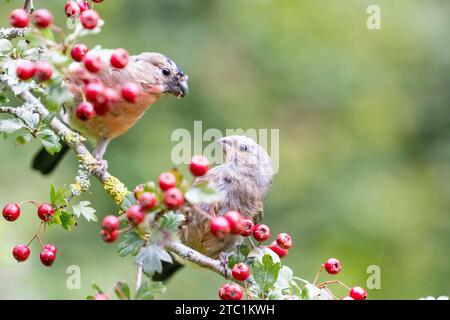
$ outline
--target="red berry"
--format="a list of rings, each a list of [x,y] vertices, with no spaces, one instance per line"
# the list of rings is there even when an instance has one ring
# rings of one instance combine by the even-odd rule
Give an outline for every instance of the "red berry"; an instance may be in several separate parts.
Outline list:
[[[116,104],[119,100],[119,96],[116,90],[110,87],[107,87],[104,92],[104,103],[109,104],[107,105],[112,106]]]
[[[357,286],[352,288],[349,294],[349,296],[355,300],[366,300],[367,298],[367,292],[362,288]]]
[[[50,267],[53,264],[56,257],[55,253],[53,251],[46,249],[44,249],[40,254],[40,259],[43,265]]]
[[[104,98],[104,94],[105,88],[102,83],[98,82],[91,82],[86,85],[84,89],[84,93],[87,99],[88,100],[94,103],[99,103],[103,102]]]
[[[243,219],[242,222],[242,226],[241,235],[245,237],[247,237],[253,234],[255,225],[251,219]]]
[[[95,103],[94,106],[95,113],[100,116],[105,116],[111,109],[109,105],[105,103]]]
[[[44,250],[48,250],[52,251],[56,256],[57,251],[58,251],[56,246],[52,244],[47,244],[44,246]]]
[[[133,205],[127,210],[126,215],[129,221],[134,224],[137,225],[143,222],[145,215],[142,209],[139,205]]]
[[[169,189],[175,187],[177,181],[175,176],[173,173],[169,172],[165,172],[159,175],[159,185],[162,191],[163,190],[164,191]]]
[[[125,49],[119,48],[115,50],[114,51],[110,58],[110,62],[113,67],[120,69],[124,68],[128,63],[129,59],[129,53]]]
[[[77,3],[80,9],[80,12],[83,12],[87,10],[91,9],[90,4],[89,5],[88,1],[80,1]]]
[[[242,287],[237,284],[229,283],[222,285],[219,290],[219,296],[221,300],[241,300],[243,296],[243,291]]]
[[[125,84],[124,84],[121,89],[121,94],[124,100],[125,100],[129,102],[136,102],[138,97],[142,90],[140,86],[140,85],[137,84],[133,82],[129,82]]]
[[[281,248],[276,242],[277,241],[273,241],[268,247],[270,249],[274,252],[281,258],[285,257],[288,253],[288,250],[286,249]]]
[[[345,296],[340,299],[342,300],[355,300],[351,297],[349,296]]]
[[[330,274],[336,274],[340,272],[341,270],[341,266],[340,261],[334,258],[330,258],[324,263],[324,267],[326,271]]]
[[[99,294],[95,294],[93,298],[93,300],[109,300],[109,299],[108,295],[104,294],[97,293]]]
[[[243,281],[247,280],[250,275],[250,268],[244,263],[237,263],[239,264],[235,264],[232,269],[232,275],[234,278],[235,279],[239,281]]]
[[[222,216],[220,216],[212,219],[211,219],[210,223],[210,227],[211,233],[215,236],[219,238],[223,238],[227,234],[229,234],[231,229],[228,220]]]
[[[290,249],[292,246],[292,239],[290,235],[286,233],[280,233],[277,237],[276,239],[277,243],[281,248],[286,249]]]
[[[112,231],[118,230],[120,226],[120,222],[119,218],[113,215],[109,215],[105,217],[104,217],[102,221],[102,228],[108,232],[109,233],[114,232]]]
[[[233,234],[241,234],[243,226],[243,219],[240,213],[236,211],[227,211],[229,212],[225,213],[224,218],[228,221],[230,228],[230,232]]]
[[[255,228],[253,235],[254,239],[258,241],[259,242],[263,242],[269,239],[271,232],[270,234],[270,230],[268,226],[263,224],[258,224]]]
[[[27,260],[30,254],[30,249],[24,244],[20,244],[16,246],[15,246],[12,253],[13,253],[14,258],[19,262],[22,262]]]
[[[113,230],[115,231],[109,232],[107,231],[102,229],[101,232],[101,234],[102,240],[108,243],[112,243],[112,242],[116,241],[119,235],[119,231],[117,230]]]
[[[74,61],[81,62],[85,57],[89,49],[88,48],[85,44],[75,44],[71,51],[71,57],[72,57]]]
[[[201,176],[205,175],[208,171],[209,167],[209,159],[204,156],[200,155],[196,155],[191,159],[189,167],[191,173],[195,176]]]
[[[157,198],[155,194],[150,192],[144,192],[140,194],[138,198],[138,202],[142,209],[146,211],[150,210],[157,205]]]
[[[28,26],[29,22],[29,16],[26,10],[22,9],[15,9],[10,13],[9,18],[9,19],[11,26],[18,28],[24,28]]]
[[[165,191],[164,196],[164,202],[167,207],[172,210],[176,209],[183,205],[184,201],[184,197],[183,192],[176,188],[170,188],[169,190]]]
[[[14,203],[9,203],[11,204],[8,204],[4,207],[2,212],[3,216],[7,221],[11,221],[12,222],[18,219],[20,215],[21,210],[19,205]]]
[[[81,13],[80,18],[80,20],[84,28],[89,29],[94,29],[97,25],[100,18],[98,14],[95,10],[91,9],[90,9]]]
[[[87,102],[82,102],[84,103],[80,103],[76,108],[76,117],[81,120],[84,121],[86,121],[92,119],[95,114],[94,106],[91,103]]]
[[[27,60],[21,60],[16,69],[16,73],[19,79],[23,80],[27,80],[33,77],[35,73],[35,67],[34,65],[31,61]]]
[[[89,71],[93,73],[97,73],[101,71],[103,67],[103,66],[100,54],[96,52],[90,52],[86,54],[84,61],[85,68]]]
[[[40,219],[44,221],[48,221],[52,219],[55,212],[54,207],[47,203],[42,203],[38,208],[38,215]]]
[[[33,16],[33,20],[34,24],[40,28],[46,28],[51,25],[53,21],[53,17],[51,13],[46,9],[39,9],[34,12]]]
[[[49,63],[45,62],[37,62],[35,65],[35,75],[38,79],[42,81],[46,81],[50,79],[52,76],[53,72],[52,67]]]
[[[70,0],[65,6],[65,12],[68,18],[69,17],[76,16],[80,14],[80,12],[81,12],[79,4]]]
[[[93,2],[97,3],[101,3],[105,0],[92,0]]]

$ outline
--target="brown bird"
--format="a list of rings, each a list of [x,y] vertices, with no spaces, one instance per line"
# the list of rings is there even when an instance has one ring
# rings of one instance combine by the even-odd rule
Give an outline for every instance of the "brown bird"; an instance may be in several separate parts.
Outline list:
[[[74,97],[74,105],[67,106],[62,118],[67,124],[88,138],[95,146],[93,154],[97,159],[101,160],[110,141],[128,131],[142,116],[148,108],[162,96],[169,93],[182,98],[188,94],[187,76],[179,66],[170,59],[159,53],[150,53],[146,52],[135,56],[131,56],[128,65],[123,69],[116,69],[110,66],[108,62],[104,61],[104,67],[102,71],[96,74],[89,73],[81,63],[74,63],[68,68],[67,84]],[[127,82],[133,82],[141,85],[142,91],[135,103],[131,103],[121,99],[105,116],[96,116],[86,121],[79,120],[75,115],[75,106],[82,101],[84,83],[93,80],[100,81],[106,86],[116,88]],[[53,170],[62,158],[68,147],[64,145],[62,150],[57,154],[52,156],[43,149],[37,154],[33,162],[33,168],[47,174]],[[105,50],[102,54],[104,60],[108,55]]]
[[[263,217],[263,202],[272,185],[273,173],[271,160],[266,151],[251,138],[244,136],[228,136],[218,140],[223,149],[224,155],[224,163],[209,170],[207,174],[196,180],[195,185],[208,180],[211,186],[224,194],[223,201],[200,205],[201,210],[211,216],[220,216],[231,210],[235,210],[245,217],[250,218],[257,222]],[[232,250],[244,240],[241,236],[228,235],[220,239],[210,233],[210,219],[206,216],[194,211],[189,214],[184,225],[180,231],[180,239],[183,243],[200,252],[212,258],[218,258],[222,253],[226,253]],[[162,273],[153,275],[155,280],[165,280],[169,277],[182,265],[176,262],[174,265],[166,264]]]

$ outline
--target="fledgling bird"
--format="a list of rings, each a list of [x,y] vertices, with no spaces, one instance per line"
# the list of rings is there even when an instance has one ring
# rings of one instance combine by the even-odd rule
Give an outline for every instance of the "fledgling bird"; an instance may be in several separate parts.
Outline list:
[[[74,63],[69,67],[66,84],[74,96],[74,105],[67,106],[62,118],[68,125],[78,131],[92,142],[95,147],[93,154],[97,159],[101,160],[110,141],[128,131],[143,115],[147,109],[165,94],[170,93],[181,98],[188,94],[187,76],[179,66],[169,58],[159,53],[146,52],[130,57],[128,65],[122,69],[113,68],[105,60],[104,67],[101,72],[95,74],[89,73],[81,63]],[[135,103],[128,102],[122,99],[104,116],[96,116],[86,121],[79,120],[75,115],[75,106],[83,101],[83,84],[92,80],[99,81],[106,87],[118,87],[128,82],[132,82],[141,86],[142,92]],[[53,170],[62,158],[68,148],[65,144],[59,153],[52,156],[43,149],[36,156],[33,162],[33,168],[47,174]],[[108,54],[102,54],[104,60]]]
[[[224,163],[208,171],[206,175],[196,179],[194,185],[209,180],[210,186],[223,193],[223,201],[200,205],[200,209],[211,216],[220,216],[231,210],[236,210],[244,217],[251,218],[256,222],[262,218],[263,212],[263,202],[272,185],[273,173],[271,159],[265,150],[252,139],[246,136],[238,136],[234,135],[222,138],[218,140],[224,152]],[[186,224],[180,229],[180,240],[185,244],[211,258],[218,258],[221,253],[225,253],[232,250],[243,241],[243,237],[229,234],[220,239],[210,233],[210,219],[206,216],[192,211],[187,218]],[[165,265],[166,269],[160,274],[155,274],[154,280],[165,280],[181,266],[175,262],[175,266]]]

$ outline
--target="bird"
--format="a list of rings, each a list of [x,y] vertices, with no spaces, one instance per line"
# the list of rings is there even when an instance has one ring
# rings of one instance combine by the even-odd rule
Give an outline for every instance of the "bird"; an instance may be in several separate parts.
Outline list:
[[[263,207],[264,200],[271,188],[274,174],[270,157],[266,151],[250,137],[237,135],[232,135],[217,140],[223,151],[223,163],[211,169],[203,176],[198,178],[194,181],[193,186],[208,182],[209,186],[222,193],[223,197],[220,201],[208,204],[199,204],[200,209],[204,214],[200,214],[194,210],[188,213],[184,224],[180,230],[179,237],[182,243],[207,256],[216,259],[232,250],[242,243],[243,237],[229,234],[222,238],[215,237],[210,231],[210,217],[221,216],[231,210],[238,211],[243,217],[252,219],[255,223],[261,220],[264,212]],[[165,281],[183,265],[176,260],[172,265],[165,263],[161,273],[152,276],[155,281]]]
[[[74,98],[74,103],[64,107],[60,116],[65,123],[88,139],[94,146],[93,156],[98,160],[102,160],[110,141],[126,133],[143,115],[148,108],[164,95],[169,94],[179,97],[185,97],[188,93],[188,77],[180,66],[171,59],[160,53],[152,52],[146,52],[130,57],[128,65],[122,69],[115,69],[107,63],[103,63],[104,67],[100,72],[94,74],[87,71],[82,63],[73,62],[68,68],[66,80],[63,85],[67,85]],[[135,103],[128,102],[122,99],[114,106],[110,112],[103,116],[96,116],[86,121],[79,120],[75,115],[75,108],[83,99],[83,85],[91,81],[100,81],[105,87],[118,87],[127,82],[133,82],[141,86],[142,92]],[[43,148],[34,158],[32,167],[44,174],[48,174],[52,172],[68,150],[68,146],[64,144],[58,153],[51,155]],[[106,51],[100,53],[103,59],[108,56]]]

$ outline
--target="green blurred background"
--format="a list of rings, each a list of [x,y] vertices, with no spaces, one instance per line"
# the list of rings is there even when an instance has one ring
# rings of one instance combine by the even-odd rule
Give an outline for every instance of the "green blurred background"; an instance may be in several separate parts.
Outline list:
[[[366,286],[368,265],[378,265],[381,269],[381,289],[367,291],[372,299],[412,298],[450,293],[450,225],[449,221],[450,197],[450,2],[434,0],[334,0],[311,1],[289,0],[153,0],[107,1],[96,7],[106,23],[101,34],[88,38],[88,45],[100,44],[104,47],[126,47],[133,53],[157,51],[167,54],[181,65],[189,75],[191,95],[182,101],[171,97],[158,102],[128,134],[114,141],[107,153],[111,171],[130,186],[152,179],[171,166],[171,132],[178,127],[193,130],[193,120],[203,120],[203,128],[280,128],[280,168],[266,202],[264,221],[271,226],[273,234],[284,231],[293,235],[296,244],[285,261],[300,276],[310,280],[323,260],[332,256],[341,259],[343,271],[338,278],[349,284]],[[122,278],[134,284],[134,269],[131,258],[120,258],[115,253],[117,245],[106,245],[100,240],[98,224],[79,220],[79,226],[70,234],[58,227],[48,233],[48,240],[59,246],[58,260],[51,270],[40,265],[36,244],[28,263],[17,264],[11,256],[13,246],[28,239],[38,225],[34,210],[28,206],[17,223],[0,222],[0,298],[82,299],[91,292],[90,283],[94,280],[106,288]],[[36,142],[21,148],[8,139],[0,145],[0,203],[33,199],[46,202],[51,181],[59,186],[72,181],[77,168],[74,157],[68,156],[55,175],[46,178],[30,170],[30,159],[39,146]],[[218,286],[223,281],[213,273],[186,267],[169,282],[167,292],[159,297],[165,299],[216,299]],[[116,209],[97,181],[93,181],[93,189],[84,197],[92,202],[99,216],[114,213]],[[380,5],[382,14],[382,30],[373,32],[366,28],[366,8],[372,4]],[[81,266],[82,290],[66,290],[66,268],[70,265]],[[60,25],[64,25],[63,1],[37,1],[35,5],[52,9]],[[1,25],[6,26],[9,11],[24,1],[13,0],[10,4],[0,3]]]

